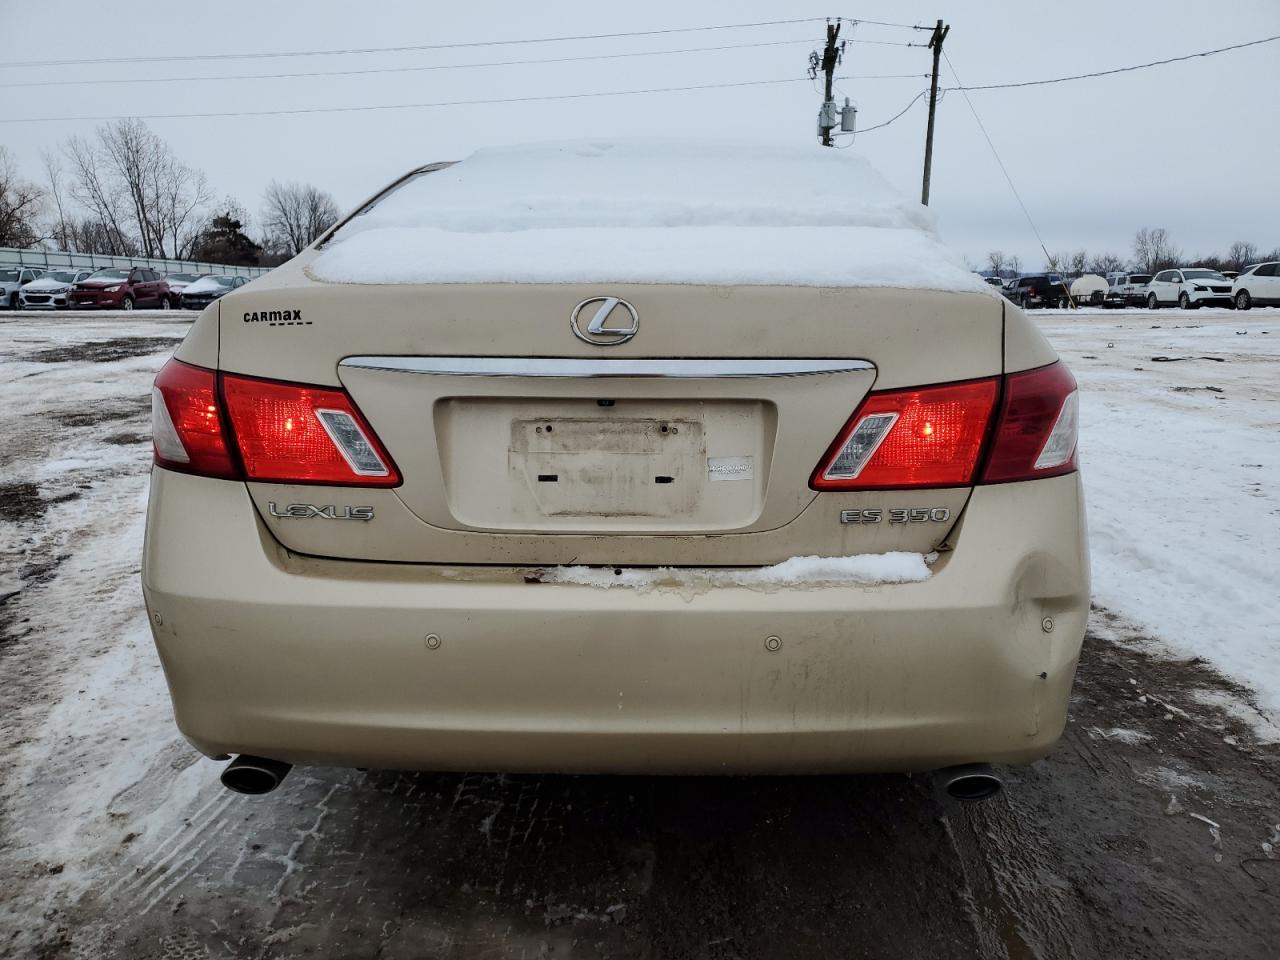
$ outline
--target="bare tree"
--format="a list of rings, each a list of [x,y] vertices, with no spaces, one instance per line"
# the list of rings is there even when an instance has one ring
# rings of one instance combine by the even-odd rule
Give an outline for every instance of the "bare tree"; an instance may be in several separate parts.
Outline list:
[[[1061,273],[1068,271],[1072,255],[1068,252],[1060,252],[1053,254],[1049,254],[1045,266],[1046,271]]]
[[[42,237],[37,224],[43,206],[44,192],[40,187],[21,178],[11,154],[6,146],[0,144],[0,246],[19,247],[28,247],[39,241]]]
[[[1093,256],[1089,261],[1087,268],[1089,272],[1105,276],[1109,273],[1118,272],[1124,269],[1124,261],[1122,257],[1113,253],[1105,253]]]
[[[90,221],[101,225],[101,231],[95,231],[95,239],[102,245],[94,249],[83,248],[88,252],[116,255],[125,255],[127,248],[134,245],[126,233],[127,216],[121,191],[106,172],[93,145],[81,137],[73,136],[63,145],[63,154],[69,165],[72,179],[71,193],[74,199],[88,210]]]
[[[1016,275],[1020,275],[1022,271],[1021,261],[1019,256],[1013,253],[1008,260],[1008,268]]]
[[[57,154],[45,149],[41,155],[49,187],[48,196],[52,203],[52,214],[49,233],[58,249],[76,252],[76,248],[69,243],[68,215],[69,214],[64,172],[61,161]]]
[[[993,250],[988,252],[987,257],[987,264],[990,271],[997,276],[1001,276],[1006,265],[1006,258],[1004,253],[999,250]]]
[[[90,211],[91,219],[106,225],[111,250],[97,252],[122,253],[126,247],[134,247],[147,257],[183,258],[189,251],[206,220],[203,210],[211,198],[204,175],[178,160],[169,146],[139,119],[118,120],[98,128],[94,143],[75,136],[64,145],[64,155],[70,165],[73,197]]]
[[[1235,241],[1230,246],[1224,261],[1228,268],[1238,271],[1251,264],[1259,262],[1257,245],[1251,242],[1243,241]]]
[[[1086,250],[1080,249],[1070,254],[1068,259],[1069,271],[1078,274],[1083,274],[1087,272],[1087,268],[1090,258]]]
[[[69,218],[66,224],[66,241],[63,248],[72,252],[95,253],[111,253],[118,255],[135,257],[140,255],[140,250],[131,237],[119,235],[113,227],[99,219],[89,216],[82,216],[78,218]]]
[[[309,184],[290,183],[284,184],[272,180],[264,195],[263,222],[267,246],[294,257],[337,221],[339,214],[338,206],[331,195]]]
[[[1181,258],[1181,252],[1173,244],[1167,230],[1163,228],[1142,228],[1136,233],[1134,241],[1134,262],[1144,273],[1153,273],[1176,266]]]

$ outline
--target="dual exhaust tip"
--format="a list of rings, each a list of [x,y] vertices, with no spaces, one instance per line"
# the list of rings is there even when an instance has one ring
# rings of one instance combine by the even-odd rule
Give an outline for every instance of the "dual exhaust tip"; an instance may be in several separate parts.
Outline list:
[[[276,789],[292,769],[292,763],[248,755],[239,755],[222,770],[221,782],[228,790],[247,795],[264,795]],[[966,802],[974,802],[990,798],[1002,790],[1002,781],[987,764],[975,763],[940,769],[934,775],[934,782],[940,792],[951,799]]]
[[[230,762],[223,770],[220,778],[223,786],[234,792],[247,795],[261,795],[269,793],[276,789],[292,769],[292,764],[286,762],[248,755],[240,755]]]

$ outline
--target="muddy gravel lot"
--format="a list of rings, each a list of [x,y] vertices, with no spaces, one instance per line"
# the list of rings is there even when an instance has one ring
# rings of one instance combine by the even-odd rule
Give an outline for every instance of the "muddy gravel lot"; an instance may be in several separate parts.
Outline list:
[[[126,318],[0,316],[0,677],[0,955],[26,958],[529,958],[540,957],[749,958],[878,957],[985,958],[1275,958],[1280,949],[1280,738],[1253,691],[1220,675],[1203,659],[1176,657],[1119,609],[1095,608],[1078,676],[1067,734],[1048,760],[1007,772],[1004,794],[964,808],[938,800],[927,777],[621,778],[298,770],[272,795],[249,799],[220,789],[216,764],[201,758],[177,735],[144,618],[137,578],[149,450],[148,383],[191,318],[158,314]]]

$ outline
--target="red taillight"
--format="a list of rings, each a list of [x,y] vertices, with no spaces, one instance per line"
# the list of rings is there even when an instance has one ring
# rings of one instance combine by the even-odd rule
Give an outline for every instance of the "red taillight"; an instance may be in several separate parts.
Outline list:
[[[970,484],[981,451],[998,391],[998,379],[994,378],[925,388],[869,394],[834,442],[810,481],[816,490],[846,490],[952,486]]]
[[[1072,472],[1077,466],[1076,448],[1078,413],[1078,398],[1076,381],[1064,363],[1058,362],[1047,366],[1005,377],[1004,393],[991,450],[981,479],[982,483],[996,483],[1056,476]]]
[[[361,486],[395,486],[401,481],[397,469],[344,390],[228,375],[170,360],[157,377],[153,391],[153,432],[156,463],[168,469],[227,479]]]
[[[975,483],[997,483],[1056,476],[1076,470],[1077,399],[1076,382],[1063,363],[1059,362],[1041,368],[995,378],[916,389],[869,394],[829,449],[810,480],[815,490],[856,490],[959,486]],[[974,477],[979,463],[984,462],[980,477]]]
[[[235,480],[241,475],[227,445],[218,405],[216,375],[213,371],[196,367],[170,359],[156,377],[152,392],[154,460],[159,465],[175,471]]]
[[[394,486],[400,483],[400,474],[344,390],[256,379],[228,374],[221,377],[222,394],[247,479],[262,481],[371,486]]]

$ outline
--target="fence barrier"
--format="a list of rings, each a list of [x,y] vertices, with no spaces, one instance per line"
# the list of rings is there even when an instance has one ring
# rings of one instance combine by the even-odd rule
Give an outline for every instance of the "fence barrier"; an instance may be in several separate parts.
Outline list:
[[[155,270],[163,274],[176,273],[209,273],[233,276],[258,277],[268,272],[272,268],[140,257],[133,257],[0,247],[0,268],[28,266],[47,270],[60,268],[93,269],[140,266]]]

